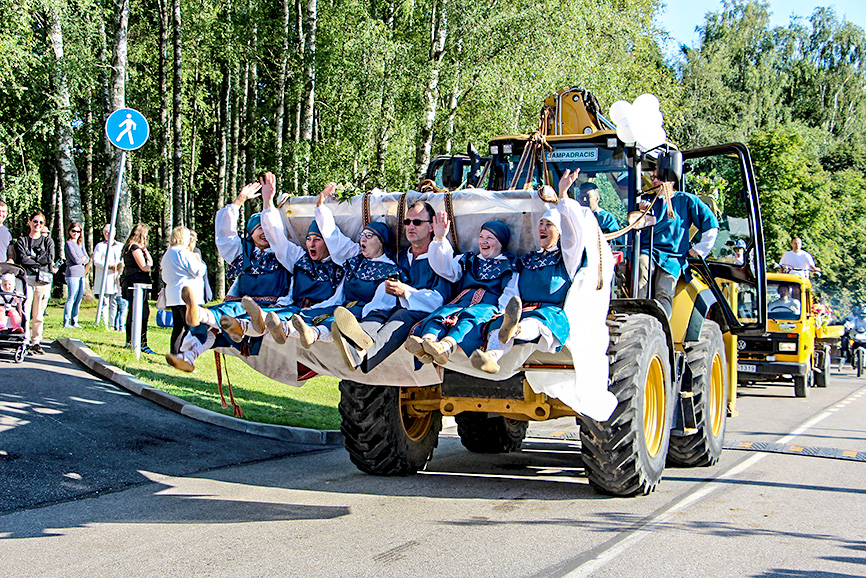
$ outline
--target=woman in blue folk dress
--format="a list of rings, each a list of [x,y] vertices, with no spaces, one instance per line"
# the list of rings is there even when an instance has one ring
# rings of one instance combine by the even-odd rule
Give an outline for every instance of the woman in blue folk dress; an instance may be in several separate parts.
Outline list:
[[[450,281],[458,284],[454,292],[456,296],[452,301],[432,313],[408,339],[405,347],[423,363],[434,362],[443,366],[458,347],[470,352],[480,347],[483,342],[482,325],[494,317],[517,292],[518,276],[514,269],[511,255],[504,253],[510,239],[510,233],[507,225],[499,221],[489,221],[482,226],[478,239],[479,254],[467,253],[455,257],[447,236],[450,226],[446,213],[438,213],[434,219],[434,239],[429,248],[430,265],[437,274]]]
[[[354,242],[342,233],[336,225],[333,214],[325,204],[326,199],[334,193],[335,186],[331,183],[319,196],[315,213],[315,221],[333,260],[344,268],[344,278],[332,297],[314,307],[300,311],[291,317],[291,327],[285,327],[287,336],[297,334],[303,346],[308,349],[317,341],[333,341],[330,330],[334,311],[339,307],[346,307],[359,321],[375,312],[390,311],[397,307],[396,297],[386,292],[386,280],[400,277],[400,269],[386,250],[394,245],[393,232],[382,222],[371,222],[362,229],[358,243]]]
[[[574,214],[584,209],[566,195],[562,195],[557,207],[549,210],[539,218],[538,232],[540,249],[523,254],[517,262],[519,296],[513,296],[506,306],[504,315],[493,322],[489,328],[486,351],[479,348],[473,351],[469,358],[474,368],[490,373],[497,373],[499,369],[498,361],[517,343],[535,343],[539,352],[556,353],[568,339],[570,328],[568,319],[562,308],[575,275],[586,260],[583,244],[583,232],[577,224],[582,221]],[[567,174],[562,178],[567,181],[569,176],[577,177],[577,172]]]
[[[267,331],[277,343],[285,343],[291,317],[305,308],[316,306],[332,297],[343,278],[343,268],[333,260],[315,220],[310,224],[305,240],[305,249],[287,239],[280,211],[273,204],[275,185],[262,193],[263,207],[261,222],[266,235],[271,241],[271,249],[281,257],[280,262],[291,264],[292,278],[289,294],[277,300],[276,307],[262,309],[255,300],[244,297],[242,303],[246,314],[236,317],[225,315],[220,319],[220,325],[229,338],[236,343],[242,342],[245,336],[249,336],[250,354],[257,354],[261,340],[256,338],[264,335]],[[329,184],[330,189],[336,185]]]

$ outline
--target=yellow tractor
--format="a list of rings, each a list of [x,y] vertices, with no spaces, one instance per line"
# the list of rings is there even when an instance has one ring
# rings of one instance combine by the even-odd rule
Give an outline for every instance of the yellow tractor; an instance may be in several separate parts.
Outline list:
[[[536,249],[536,222],[554,199],[542,185],[558,183],[565,171],[579,169],[579,183],[592,182],[600,192],[600,204],[625,228],[643,200],[653,200],[654,193],[644,192],[644,180],[661,166],[683,190],[692,190],[702,174],[723,175],[728,186],[720,204],[720,235],[708,259],[692,259],[677,287],[670,319],[652,297],[638,299],[638,263],[642,242],[653,238],[646,219],[637,219],[628,231],[611,238],[613,253],[599,232],[597,261],[584,268],[587,283],[572,285],[563,308],[580,312],[570,320],[573,334],[592,315],[608,330],[607,365],[599,368],[613,412],[599,420],[539,391],[539,381],[569,380],[577,395],[587,395],[582,378],[588,368],[576,366],[574,353],[563,347],[557,354],[530,354],[494,379],[476,371],[456,352],[442,369],[429,364],[412,371],[412,355],[398,350],[370,374],[347,373],[328,360],[332,350],[297,350],[297,362],[320,373],[341,377],[341,429],[349,456],[360,470],[377,475],[409,475],[425,467],[437,445],[443,416],[454,416],[462,443],[468,450],[490,454],[519,450],[530,422],[573,416],[579,424],[583,465],[591,485],[602,493],[620,496],[650,493],[659,483],[666,465],[705,466],[716,463],[722,451],[727,417],[736,410],[737,337],[766,332],[766,293],[763,240],[759,202],[748,148],[738,143],[681,151],[668,142],[648,152],[618,138],[616,128],[602,116],[597,100],[583,88],[562,89],[544,102],[538,131],[492,138],[484,156],[474,153],[437,158],[429,165],[428,180],[414,192],[365,194],[334,207],[336,222],[348,236],[357,235],[366,220],[373,218],[397,227],[410,203],[420,199],[452,214],[455,252],[471,250],[481,223],[495,217],[511,227],[511,250],[516,254]],[[759,314],[755,319],[740,320],[720,285],[723,281],[753,288]],[[283,209],[297,237],[302,238],[312,214],[312,198],[291,199]],[[264,373],[277,366],[288,368],[271,376],[297,386],[292,366],[248,358],[248,364],[259,363]],[[746,240],[749,259],[743,264],[730,263],[727,250],[734,238]]]

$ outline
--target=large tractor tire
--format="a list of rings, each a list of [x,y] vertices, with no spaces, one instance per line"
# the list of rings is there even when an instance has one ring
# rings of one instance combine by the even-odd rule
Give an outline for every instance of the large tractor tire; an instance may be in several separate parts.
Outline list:
[[[818,356],[820,365],[819,370],[814,373],[814,387],[823,388],[829,387],[830,383],[831,365],[831,355],[830,348],[826,345],[822,347],[822,353]]]
[[[667,340],[660,322],[652,316],[642,314],[612,315],[607,319],[610,332],[609,359],[609,390],[617,397],[619,404],[606,422],[599,422],[584,416],[579,418],[583,460],[590,484],[601,493],[618,496],[629,496],[651,493],[660,480],[666,463],[674,405],[671,377],[670,357]]]
[[[713,321],[705,320],[699,341],[687,343],[685,347],[687,364],[692,376],[692,400],[695,410],[697,432],[689,435],[672,435],[669,449],[668,460],[671,464],[690,467],[715,465],[721,456],[726,427],[727,409],[728,380],[726,358],[722,333],[718,325]]]
[[[810,365],[806,374],[802,376],[793,376],[795,397],[800,398],[808,398],[809,390],[813,385],[814,379],[814,373],[810,363]]]
[[[464,447],[471,452],[492,454],[516,452],[520,449],[528,428],[528,422],[510,419],[497,415],[490,416],[486,413],[464,412],[455,416],[458,434]]]
[[[344,437],[344,444],[352,462],[362,471],[370,474],[389,476],[403,476],[413,474],[425,467],[438,443],[438,436],[442,426],[442,414],[438,411],[415,413],[406,402],[410,388],[365,385],[343,380],[340,384],[341,399],[339,405],[341,417],[341,431]]]

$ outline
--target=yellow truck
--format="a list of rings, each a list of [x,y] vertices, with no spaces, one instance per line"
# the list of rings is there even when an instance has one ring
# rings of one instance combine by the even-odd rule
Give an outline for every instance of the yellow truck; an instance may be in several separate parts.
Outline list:
[[[737,343],[737,366],[739,382],[744,385],[771,382],[785,382],[793,384],[795,397],[807,397],[810,387],[829,387],[831,362],[830,349],[832,343],[838,341],[843,332],[843,326],[827,325],[813,313],[814,295],[811,280],[801,275],[784,273],[767,273],[767,333],[763,335],[739,336]],[[741,288],[738,296],[740,317],[746,319],[754,318],[755,314],[750,289]]]

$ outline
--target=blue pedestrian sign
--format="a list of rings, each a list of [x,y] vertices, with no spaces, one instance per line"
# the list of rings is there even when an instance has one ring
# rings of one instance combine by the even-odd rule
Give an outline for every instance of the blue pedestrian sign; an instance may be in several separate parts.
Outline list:
[[[144,145],[149,136],[149,126],[147,120],[136,110],[129,108],[124,108],[115,111],[108,117],[105,128],[106,134],[113,145],[123,150],[129,151],[137,149]]]

